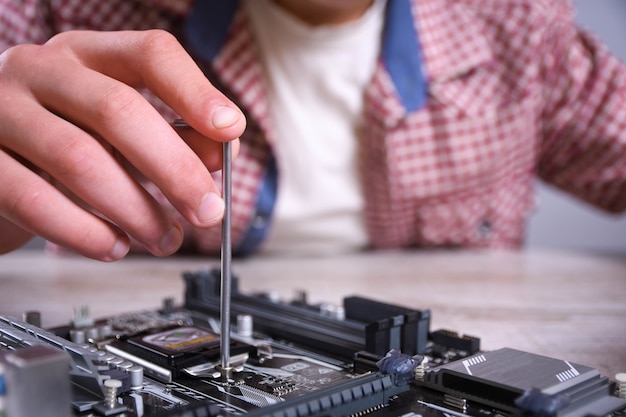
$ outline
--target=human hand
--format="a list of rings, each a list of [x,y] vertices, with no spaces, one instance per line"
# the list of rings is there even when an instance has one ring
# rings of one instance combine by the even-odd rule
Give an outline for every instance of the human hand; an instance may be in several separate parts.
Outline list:
[[[171,254],[179,248],[183,240],[182,229],[141,185],[136,173],[155,184],[184,218],[196,227],[205,228],[218,224],[223,214],[223,202],[209,172],[221,168],[221,142],[238,139],[245,127],[245,118],[236,106],[212,86],[174,37],[162,30],[140,32],[67,32],[56,36],[44,45],[20,45],[5,51],[0,58],[0,253],[5,253],[22,245],[35,234],[61,246],[95,259],[112,262],[126,255],[130,236],[158,256]],[[187,121],[192,128],[178,133],[135,89],[144,87],[152,91]]]

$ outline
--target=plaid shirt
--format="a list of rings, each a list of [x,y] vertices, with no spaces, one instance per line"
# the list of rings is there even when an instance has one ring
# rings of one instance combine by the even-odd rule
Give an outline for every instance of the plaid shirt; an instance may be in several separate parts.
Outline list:
[[[384,64],[380,63],[365,96],[366,130],[360,138],[360,164],[366,203],[366,221],[372,247],[445,246],[517,248],[523,243],[526,219],[534,208],[534,183],[536,176],[597,206],[615,212],[626,210],[626,68],[595,39],[574,27],[572,6],[562,0],[413,0],[413,15],[419,34],[423,63],[428,80],[428,100],[425,107],[414,111],[407,110]],[[242,138],[241,154],[233,166],[233,242],[242,240],[249,227],[265,219],[255,211],[258,194],[271,150],[273,132],[265,95],[262,71],[245,14],[237,10],[220,51],[210,63],[197,58],[211,80],[231,96],[246,111],[250,125]],[[57,32],[73,29],[112,30],[162,28],[178,34],[191,2],[183,0],[0,0],[0,51],[16,43],[41,43]],[[202,231],[186,228],[193,248],[207,253],[219,249],[219,230]],[[174,117],[171,111],[154,101],[168,117]]]

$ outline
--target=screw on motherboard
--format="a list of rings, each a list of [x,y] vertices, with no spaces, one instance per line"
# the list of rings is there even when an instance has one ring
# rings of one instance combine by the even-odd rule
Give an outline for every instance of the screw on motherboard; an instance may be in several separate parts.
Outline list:
[[[117,397],[118,389],[122,387],[122,381],[115,379],[109,379],[104,381],[104,395],[105,393],[104,403],[107,408],[115,408],[117,405]]]

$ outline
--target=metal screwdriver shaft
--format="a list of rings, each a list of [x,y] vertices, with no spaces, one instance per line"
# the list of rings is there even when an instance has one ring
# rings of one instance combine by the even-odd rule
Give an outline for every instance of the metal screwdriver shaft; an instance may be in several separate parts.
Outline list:
[[[223,378],[229,378],[231,373],[230,342],[230,312],[231,290],[231,263],[232,255],[231,232],[231,203],[232,199],[231,195],[232,187],[231,177],[232,167],[232,144],[226,141],[223,145],[222,182],[222,192],[225,205],[222,227],[221,258],[221,284],[220,315],[221,327],[220,350],[221,354],[220,367]],[[177,119],[171,125],[177,129],[186,129],[191,128],[184,119]]]
[[[232,147],[230,141],[223,144],[222,188],[222,191],[225,207],[222,225],[221,262],[221,293],[220,306],[221,336],[220,343],[222,376],[228,377],[231,369],[230,358],[230,312],[231,290],[231,261],[232,257],[231,234],[231,199],[232,183],[231,179],[232,163]]]

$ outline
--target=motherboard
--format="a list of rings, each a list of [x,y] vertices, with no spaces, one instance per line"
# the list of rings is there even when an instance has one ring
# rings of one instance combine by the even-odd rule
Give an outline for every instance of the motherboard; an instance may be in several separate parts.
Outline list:
[[[622,373],[612,379],[587,366],[509,348],[483,352],[479,338],[448,329],[431,329],[431,310],[404,307],[359,296],[345,297],[341,306],[308,302],[306,292],[286,302],[269,293],[242,293],[234,276],[232,292],[230,346],[232,368],[227,374],[220,369],[220,270],[184,272],[185,291],[183,305],[175,305],[171,299],[164,300],[160,309],[152,311],[125,312],[110,317],[90,318],[87,307],[77,307],[73,319],[64,327],[41,329],[36,313],[20,319],[0,316],[0,417],[95,417],[106,416],[129,417],[328,417],[339,416],[464,417],[553,416],[557,417],[626,416],[626,379]]]

